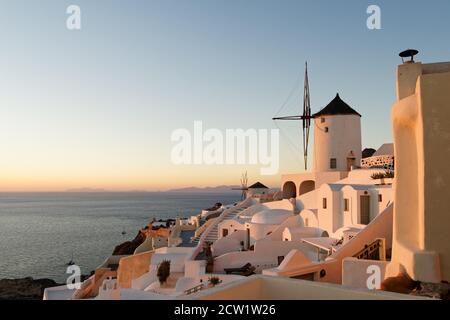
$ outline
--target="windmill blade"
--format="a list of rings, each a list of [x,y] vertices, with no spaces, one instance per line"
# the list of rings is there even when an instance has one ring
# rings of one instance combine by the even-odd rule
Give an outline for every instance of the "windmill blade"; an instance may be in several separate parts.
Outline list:
[[[309,137],[311,117],[310,96],[309,87],[309,83],[307,65],[306,61],[305,68],[305,75],[304,90],[303,113],[302,121],[303,129],[303,140],[304,158],[305,170],[307,170],[308,149],[309,141]]]
[[[305,120],[309,119],[309,116],[302,115],[298,115],[297,116],[293,116],[277,117],[271,119],[273,120]]]
[[[309,138],[311,123],[311,112],[310,99],[309,82],[307,66],[307,63],[305,63],[304,87],[303,106],[303,113],[300,115],[277,117],[271,118],[274,120],[298,121],[302,121],[303,141],[303,154],[304,158],[305,172],[308,168],[308,152]],[[283,105],[280,111],[285,106]]]

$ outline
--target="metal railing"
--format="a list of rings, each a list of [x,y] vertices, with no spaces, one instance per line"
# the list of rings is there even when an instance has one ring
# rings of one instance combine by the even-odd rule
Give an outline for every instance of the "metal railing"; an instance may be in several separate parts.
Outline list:
[[[185,294],[188,295],[195,293],[202,290],[204,288],[204,284],[200,284],[196,286],[191,288],[184,291]]]
[[[354,257],[358,259],[369,260],[380,260],[385,261],[386,259],[385,239],[376,239],[375,241],[368,245],[364,245],[366,246],[352,257]]]

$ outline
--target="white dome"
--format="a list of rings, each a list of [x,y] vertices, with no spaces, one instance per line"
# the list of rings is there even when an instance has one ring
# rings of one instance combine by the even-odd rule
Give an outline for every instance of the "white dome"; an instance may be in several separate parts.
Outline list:
[[[292,211],[281,209],[269,209],[260,212],[254,215],[253,216],[251,221],[252,223],[261,224],[280,224],[285,221],[288,217],[293,215]]]

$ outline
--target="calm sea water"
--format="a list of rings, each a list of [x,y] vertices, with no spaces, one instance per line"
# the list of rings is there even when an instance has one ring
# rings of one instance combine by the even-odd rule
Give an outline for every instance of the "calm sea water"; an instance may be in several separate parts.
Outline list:
[[[227,204],[233,203],[240,199],[240,194],[232,192],[223,194],[213,193],[181,193],[177,192],[133,193],[0,193],[0,278],[19,278],[29,276],[36,278],[50,278],[63,283],[67,277],[65,264],[73,257],[76,264],[80,266],[83,273],[88,273],[103,262],[106,257],[110,255],[117,244],[135,237],[139,228],[143,227],[153,218],[172,218],[178,216],[187,217],[199,213],[202,208],[210,207],[217,201]],[[128,234],[121,234],[124,229]]]

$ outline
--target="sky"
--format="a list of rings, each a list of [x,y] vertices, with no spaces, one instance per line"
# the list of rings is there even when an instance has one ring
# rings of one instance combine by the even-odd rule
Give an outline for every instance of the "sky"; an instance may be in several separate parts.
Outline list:
[[[262,176],[258,165],[175,165],[171,160],[171,134],[180,127],[193,131],[194,121],[202,121],[205,128],[230,129],[236,128],[277,129],[272,119],[295,87],[292,98],[278,116],[301,113],[304,64],[308,60],[312,111],[319,111],[339,92],[341,97],[362,115],[362,146],[378,148],[381,144],[392,141],[390,111],[395,99],[395,69],[401,61],[397,54],[408,47],[421,50],[417,60],[431,62],[450,61],[449,20],[450,4],[449,0],[415,1],[381,1],[347,0],[343,1],[189,0],[184,1],[54,0],[29,1],[19,0],[0,0],[0,37],[1,41],[0,78],[0,191],[56,191],[74,188],[101,188],[111,190],[163,190],[175,187],[238,184],[242,172],[248,170],[250,182],[260,181],[270,186],[279,186],[281,173],[303,172],[299,123],[280,123],[280,169],[276,175]],[[73,3],[81,8],[81,30],[68,30],[66,8]],[[381,8],[381,30],[368,30],[366,8],[373,3]]]

